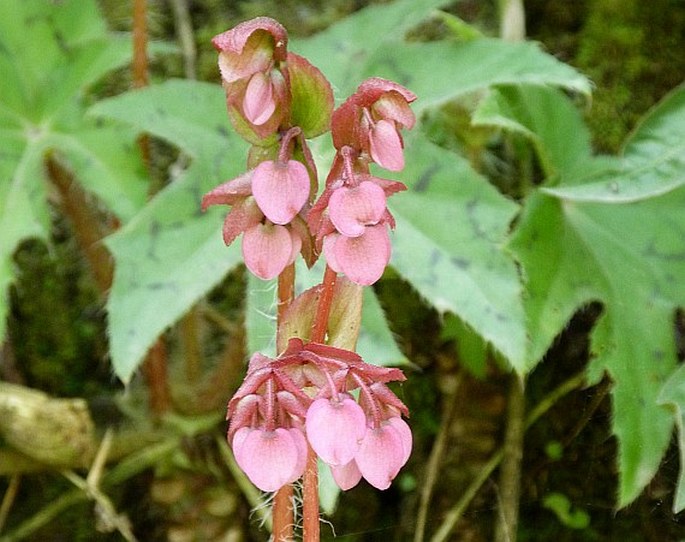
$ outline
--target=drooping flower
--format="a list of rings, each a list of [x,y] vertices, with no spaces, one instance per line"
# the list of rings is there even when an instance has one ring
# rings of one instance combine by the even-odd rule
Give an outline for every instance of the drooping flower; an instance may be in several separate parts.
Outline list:
[[[355,456],[355,460],[362,475],[370,484],[379,489],[383,490],[388,488],[404,463],[406,444],[400,431],[392,424],[386,422],[377,427],[368,429],[362,441],[358,452]]]
[[[255,429],[244,427],[236,432],[232,442],[232,447],[236,461],[251,481],[261,490],[269,492],[276,491],[285,485],[293,482],[302,476],[306,465],[307,447],[306,442],[301,430],[294,428],[287,429],[278,427],[273,430]]]
[[[349,237],[357,237],[364,234],[366,226],[372,226],[378,224],[382,219],[386,209],[386,196],[382,188],[373,182],[367,180],[361,182],[356,186],[343,186],[335,190],[331,195],[328,206],[329,216],[336,229],[342,234]]]
[[[256,225],[246,230],[243,236],[242,251],[244,261],[249,270],[256,276],[264,280],[269,280],[278,276],[286,266],[294,261],[302,246],[301,238],[292,230],[284,226],[267,222]]]
[[[347,394],[337,394],[338,396],[330,399],[322,398],[316,400],[312,403],[307,412],[305,425],[308,439],[312,447],[322,460],[330,465],[341,466],[350,462],[355,456],[366,430],[366,417],[360,406]]]
[[[254,170],[252,181],[252,192],[259,207],[269,220],[275,224],[283,225],[289,223],[300,211],[309,198],[310,190],[310,179],[306,167],[300,162],[293,160],[283,162],[279,160],[272,161],[268,160],[260,163]]]
[[[346,236],[339,233],[333,233],[325,237],[323,244],[323,251],[329,266],[336,272],[343,273],[353,282],[362,285],[370,285],[378,281],[382,275],[389,261],[391,253],[391,246],[387,227],[383,224],[365,227],[363,233],[355,237]]]
[[[361,479],[362,475],[354,459],[347,464],[340,466],[329,466],[334,480],[338,487],[344,491],[351,489],[357,485]]]
[[[230,244],[242,233],[242,253],[246,265],[253,274],[266,280],[276,277],[288,265],[295,259],[302,246],[302,238],[296,229],[270,221],[258,204],[256,197],[252,194],[256,168],[217,187],[204,196],[202,202],[202,210],[212,205],[221,204],[231,205],[231,209],[224,220],[223,231],[223,238],[226,245]],[[268,200],[270,214],[278,218],[291,214],[292,204],[285,199]],[[307,177],[307,188],[306,199],[309,189],[309,182]],[[261,188],[262,193],[269,191]]]

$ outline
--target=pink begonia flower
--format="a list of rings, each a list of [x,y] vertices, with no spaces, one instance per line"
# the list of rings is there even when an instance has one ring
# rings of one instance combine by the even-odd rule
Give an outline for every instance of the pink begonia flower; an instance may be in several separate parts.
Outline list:
[[[384,215],[386,208],[386,196],[383,188],[370,181],[364,181],[355,187],[341,187],[333,191],[328,204],[329,216],[336,229],[342,234],[349,237],[357,237],[365,233],[366,226],[377,224]]]
[[[411,430],[408,424],[399,416],[394,416],[386,421],[399,432],[401,438],[403,450],[403,454],[400,463],[400,467],[406,464],[411,454],[413,440]]]
[[[284,225],[289,223],[300,211],[308,199],[311,187],[310,178],[306,168],[301,162],[293,160],[285,162],[268,160],[260,163],[254,170],[252,178],[252,193],[259,207],[267,218],[276,224]]]
[[[330,466],[331,473],[335,482],[341,490],[346,491],[356,486],[362,478],[362,475],[354,459],[348,463],[342,466]]]
[[[294,261],[301,247],[302,241],[298,235],[284,226],[268,223],[258,224],[243,233],[242,251],[245,264],[252,273],[263,280],[269,280],[279,275],[285,267]]]
[[[212,38],[212,44],[219,53],[219,66],[223,80],[229,83],[248,77],[257,72],[266,70],[274,60],[283,62],[287,56],[287,42],[288,38],[286,29],[274,19],[267,17],[258,17],[242,23]]]
[[[243,23],[213,38],[212,43],[219,52],[218,62],[226,95],[229,114],[236,130],[253,143],[258,143],[263,139],[275,134],[281,121],[289,114],[289,92],[284,73],[287,56],[287,33],[284,27],[273,19],[266,17],[259,17]]]
[[[336,233],[330,234],[324,238],[323,249],[328,265],[336,272],[343,273],[353,282],[364,286],[373,284],[380,279],[390,259],[391,247],[387,226],[381,223],[374,226],[366,227],[364,233],[357,237],[349,237]]]
[[[372,78],[363,82],[354,94],[347,99],[333,114],[331,126],[334,146],[339,150],[346,146],[350,146],[357,151],[368,156],[382,167],[394,171],[398,171],[404,168],[403,145],[400,130],[404,128],[411,129],[415,123],[415,116],[408,104],[416,100],[416,95],[397,83],[379,78]]]
[[[337,466],[345,465],[353,459],[366,432],[366,417],[360,406],[347,394],[338,394],[338,399],[319,398],[312,403],[307,412],[305,423],[307,438],[313,449],[323,461],[330,465]]]
[[[403,143],[393,121],[380,120],[371,127],[369,133],[369,137],[370,153],[373,160],[380,166],[391,171],[401,171],[404,167]]]
[[[243,104],[243,111],[248,121],[258,126],[267,122],[273,114],[276,108],[276,103],[274,97],[274,88],[271,80],[265,73],[259,72],[252,75],[245,90],[245,96]]]
[[[385,423],[377,428],[369,428],[361,443],[359,450],[355,456],[355,460],[362,475],[370,484],[379,489],[383,490],[388,488],[402,466],[406,453],[406,442],[402,432],[396,428],[394,424]]]
[[[276,491],[285,485],[293,482],[303,475],[306,462],[307,447],[305,439],[300,430],[293,428],[277,428],[272,431],[243,427],[236,432],[232,444],[235,460],[255,486],[264,491],[271,492]]]

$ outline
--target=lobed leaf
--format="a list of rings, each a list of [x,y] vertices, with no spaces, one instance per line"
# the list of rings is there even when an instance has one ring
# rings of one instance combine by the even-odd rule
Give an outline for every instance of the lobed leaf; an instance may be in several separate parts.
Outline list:
[[[456,155],[439,148],[420,137],[411,137],[407,149],[407,166],[400,176],[410,190],[390,200],[389,205],[398,223],[393,238],[392,266],[403,276],[439,311],[450,311],[458,315],[479,334],[507,357],[517,371],[522,371],[526,365],[526,340],[519,278],[514,261],[500,249],[519,207],[500,194]]]
[[[668,127],[677,135],[682,128],[679,123],[672,125],[660,116],[667,110],[676,118],[682,115],[685,104],[676,93],[653,111],[642,124],[627,147],[620,168],[612,172],[614,182],[628,188],[639,173],[645,182],[634,190],[639,196],[626,202],[578,199],[569,190],[593,189],[582,184],[573,184],[579,179],[561,174],[559,187],[546,188],[529,198],[509,246],[521,262],[526,280],[525,308],[531,343],[530,360],[534,362],[540,358],[574,312],[588,301],[601,301],[605,312],[592,333],[592,347],[595,357],[590,372],[596,376],[608,372],[614,382],[612,393],[614,410],[613,430],[618,439],[620,476],[619,503],[622,507],[632,501],[652,478],[668,445],[673,423],[671,413],[657,402],[662,387],[677,365],[672,327],[675,308],[685,304],[685,283],[679,279],[685,272],[685,186],[666,191],[643,188],[667,185],[674,173],[672,157],[679,156],[681,140],[669,133]],[[612,160],[591,159],[600,163],[599,170]]]
[[[625,144],[622,159],[616,164],[602,168],[580,181],[570,180],[563,186],[545,189],[547,193],[569,200],[580,201],[612,203],[627,203],[659,196],[677,189],[685,184],[685,87],[680,87],[659,103],[642,122]]]

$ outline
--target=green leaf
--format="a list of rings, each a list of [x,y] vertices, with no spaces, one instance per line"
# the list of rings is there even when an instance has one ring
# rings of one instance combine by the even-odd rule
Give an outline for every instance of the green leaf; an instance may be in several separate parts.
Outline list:
[[[658,398],[659,403],[668,407],[673,411],[675,422],[678,432],[678,443],[680,454],[680,466],[673,508],[675,514],[685,509],[685,366],[680,366],[663,386]]]
[[[192,165],[182,176],[155,197],[153,201],[122,230],[107,240],[116,262],[114,282],[108,301],[109,325],[112,360],[116,374],[127,383],[149,348],[164,329],[171,325],[242,260],[238,242],[228,248],[223,245],[220,232],[223,219],[228,209],[213,208],[204,216],[200,210],[201,195],[226,178],[234,177],[242,172],[247,146],[222,124],[226,117],[223,93],[220,86],[187,81],[172,81],[155,87],[133,92],[97,104],[90,112],[128,122],[140,129],[178,144],[193,156]],[[188,102],[198,105],[189,109]]]
[[[538,193],[528,201],[511,246],[522,264],[527,281],[525,303],[531,343],[530,359],[534,361],[542,356],[552,340],[579,307],[593,299],[604,303],[605,314],[591,337],[595,358],[593,372],[610,372],[615,385],[613,389],[614,407],[613,429],[619,440],[619,462],[621,473],[619,504],[624,505],[634,499],[655,473],[669,440],[672,424],[668,412],[656,404],[657,393],[676,363],[672,334],[672,320],[674,307],[685,300],[685,287],[677,278],[685,273],[685,218],[681,210],[685,204],[685,190],[633,204],[607,206],[597,203],[583,203],[559,200]]]
[[[413,108],[418,111],[439,105],[454,98],[495,85],[507,85],[522,84],[542,86],[551,85],[588,95],[591,89],[589,81],[577,71],[544,52],[533,42],[514,43],[488,38],[484,38],[461,43],[450,42],[408,43],[388,43],[379,48],[362,70],[362,76],[378,76],[397,81],[416,93],[419,98]]]
[[[562,186],[545,189],[549,193],[568,200],[613,203],[623,203],[642,200],[671,192],[685,184],[685,87],[680,87],[659,103],[641,123],[624,147],[622,160],[612,168],[603,169],[584,179],[582,183],[575,181],[568,181],[574,186]]]
[[[84,125],[70,133],[60,134],[51,134],[49,139],[52,146],[59,149],[59,154],[67,159],[71,170],[77,172],[78,180],[85,189],[98,196],[103,203],[123,222],[127,222],[144,206],[147,197],[148,183],[134,138],[130,130],[125,130],[120,126],[104,126],[96,127]]]
[[[506,199],[456,155],[439,148],[420,137],[408,138],[406,167],[400,176],[411,190],[393,197],[389,203],[397,222],[393,240],[392,264],[437,310],[454,312],[509,359],[515,369],[522,370],[526,365],[526,340],[518,274],[513,260],[500,249],[518,207]]]
[[[144,190],[139,176],[132,182],[132,167],[136,162],[130,149],[122,150],[122,143],[130,139],[130,133],[120,140],[111,129],[96,130],[84,122],[82,100],[86,89],[109,71],[126,63],[130,57],[130,48],[125,39],[108,34],[95,0],[67,0],[60,2],[41,0],[3,0],[0,22],[0,160],[0,342],[4,336],[7,310],[7,288],[15,280],[13,255],[20,242],[31,237],[48,238],[49,226],[44,159],[46,152],[53,152],[62,158],[68,155],[75,178],[84,181],[85,188],[97,194],[122,219],[132,216],[142,204]]]
[[[17,246],[24,240],[31,237],[47,238],[49,230],[49,212],[46,202],[45,188],[42,177],[43,161],[45,148],[43,140],[37,140],[31,144],[25,146],[21,140],[0,137],[0,143],[4,157],[0,162],[0,227],[0,342],[4,337],[6,326],[6,316],[9,308],[7,290],[15,278],[13,255]]]
[[[161,84],[138,90],[132,91],[114,98],[101,101],[89,109],[89,115],[102,116],[114,119],[164,139],[194,156],[199,156],[223,163],[228,137],[232,141],[232,145],[242,145],[240,152],[236,149],[236,157],[241,156],[240,160],[244,165],[247,147],[234,134],[227,117],[224,93],[220,85],[184,80],[170,80]],[[218,183],[219,177],[207,181]]]
[[[201,167],[192,167],[181,180],[177,181],[162,193],[122,230],[107,239],[107,245],[113,253],[116,263],[114,280],[107,304],[109,317],[110,351],[115,372],[122,381],[127,383],[150,347],[165,328],[174,323],[200,298],[215,286],[227,272],[242,261],[238,244],[227,248],[223,245],[220,234],[221,210],[200,216],[198,189],[208,169]]]
[[[682,89],[668,97],[648,115],[627,145],[618,169],[615,160],[604,157],[590,159],[587,171],[599,171],[586,177],[587,184],[578,184],[583,176],[560,174],[560,185],[554,188],[545,188],[528,199],[510,244],[521,264],[526,281],[525,296],[526,319],[531,340],[529,358],[533,363],[541,357],[575,311],[592,300],[603,303],[604,313],[590,336],[594,359],[588,371],[595,378],[607,371],[613,380],[613,430],[618,440],[618,461],[620,470],[619,503],[622,507],[632,501],[653,477],[669,442],[673,423],[670,411],[658,404],[659,392],[677,364],[673,332],[674,311],[685,302],[685,216],[685,186],[662,191],[679,174],[677,165],[682,155],[682,122],[685,106]],[[620,189],[617,198],[595,197],[601,193],[593,179],[610,173]],[[576,196],[583,190],[596,196],[586,201]],[[636,197],[620,199],[624,188]]]
[[[591,154],[590,135],[578,111],[567,97],[558,89],[546,86],[517,85],[515,86],[501,86],[490,90],[486,96],[482,99],[472,117],[472,124],[478,125],[492,126],[521,134],[530,139],[535,148],[546,177],[552,177],[563,172],[567,175],[583,166]]]
[[[395,43],[402,39],[407,30],[417,25],[437,8],[448,4],[448,0],[401,0],[385,4],[369,6],[339,21],[324,31],[304,40],[290,40],[289,49],[305,57],[322,71],[340,94],[338,97],[343,99],[361,83],[360,69],[368,58],[384,43],[389,42]]]

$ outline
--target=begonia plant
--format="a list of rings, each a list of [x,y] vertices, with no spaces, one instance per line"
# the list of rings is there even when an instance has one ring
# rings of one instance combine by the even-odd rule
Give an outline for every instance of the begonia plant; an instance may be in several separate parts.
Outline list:
[[[279,353],[274,359],[257,352],[252,355],[245,380],[228,403],[228,440],[239,466],[259,490],[278,493],[274,503],[274,539],[292,539],[292,513],[289,507],[289,485],[304,476],[304,540],[318,540],[317,455],[331,470],[333,478],[343,491],[358,485],[362,477],[379,490],[387,489],[411,454],[412,432],[403,418],[409,410],[386,384],[406,378],[399,369],[382,368],[366,362],[353,351],[325,343],[333,330],[329,318],[337,281],[351,281],[357,288],[378,282],[391,256],[390,231],[396,224],[386,205],[387,197],[406,188],[402,183],[373,176],[369,170],[372,163],[393,172],[404,169],[402,129],[411,129],[416,121],[409,105],[417,97],[402,85],[379,78],[368,79],[334,112],[332,87],[321,73],[305,59],[287,51],[288,34],[277,21],[262,16],[243,23],[215,37],[212,42],[219,53],[219,65],[230,118],[237,132],[252,144],[247,161],[249,171],[212,189],[202,200],[203,209],[219,203],[231,206],[223,225],[223,240],[228,246],[242,233],[242,253],[247,268],[260,279],[279,279]],[[327,265],[321,285],[316,289],[317,304],[294,299],[294,262],[300,253],[309,267],[322,255]],[[318,173],[307,140],[330,129],[336,153],[322,193],[318,195]],[[282,336],[290,328],[282,321],[311,320],[311,330],[296,337]],[[315,310],[314,320],[300,313]],[[347,340],[355,345],[356,336]]]

